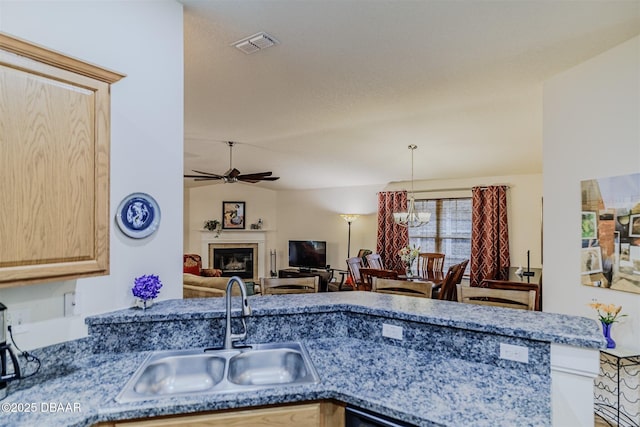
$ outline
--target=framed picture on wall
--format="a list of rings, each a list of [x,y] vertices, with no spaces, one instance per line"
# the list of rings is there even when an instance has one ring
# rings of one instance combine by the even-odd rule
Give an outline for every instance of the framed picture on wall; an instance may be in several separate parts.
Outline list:
[[[586,211],[582,211],[582,239],[597,239],[597,216],[596,212]]]
[[[602,254],[601,249],[598,245],[598,247],[590,247],[582,249],[581,258],[581,274],[585,275],[588,274],[599,273],[603,271],[602,264]]]
[[[223,201],[223,205],[222,209],[223,213],[222,229],[245,229],[245,202],[235,201]]]
[[[629,237],[640,237],[640,214],[636,214],[634,215],[630,215],[629,222]]]

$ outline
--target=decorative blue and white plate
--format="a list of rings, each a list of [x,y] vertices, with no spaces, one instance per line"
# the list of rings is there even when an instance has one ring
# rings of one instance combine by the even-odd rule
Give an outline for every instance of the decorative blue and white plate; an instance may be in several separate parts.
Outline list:
[[[160,221],[160,209],[156,201],[150,195],[143,193],[133,193],[123,199],[119,205],[116,214],[116,222],[123,233],[132,238],[144,238],[154,233],[158,228]]]

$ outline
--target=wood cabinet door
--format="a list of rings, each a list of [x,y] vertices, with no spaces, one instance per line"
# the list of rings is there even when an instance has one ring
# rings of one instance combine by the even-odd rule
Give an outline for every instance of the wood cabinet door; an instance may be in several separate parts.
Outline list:
[[[256,427],[320,427],[320,403],[314,403],[292,406],[287,406],[268,408],[241,410],[223,413],[183,416],[171,418],[143,420],[134,422],[115,423],[115,426],[130,427],[243,427],[251,426]]]
[[[253,409],[223,411],[215,413],[160,417],[153,419],[129,421],[120,421],[105,423],[99,423],[94,427],[242,427],[344,427],[344,405],[330,401],[320,401],[311,403],[286,405]]]
[[[109,273],[109,196],[110,84],[124,76],[0,33],[0,287],[6,287]]]

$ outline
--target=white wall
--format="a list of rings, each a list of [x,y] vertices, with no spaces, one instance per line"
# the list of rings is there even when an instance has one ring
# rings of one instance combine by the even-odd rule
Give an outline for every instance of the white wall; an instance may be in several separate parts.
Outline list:
[[[592,299],[623,306],[623,313],[630,315],[614,326],[613,336],[619,345],[637,344],[640,340],[640,295],[607,289],[582,286],[580,280],[580,220],[581,204],[580,181],[590,179],[636,173],[640,172],[640,37],[636,37],[608,51],[556,76],[545,83],[543,112],[544,140],[543,156],[544,160],[544,303],[545,311],[559,312],[596,318],[595,313],[587,305]]]
[[[348,225],[339,214],[357,214],[361,216],[351,224],[351,236],[350,255],[355,256],[360,248],[366,248],[375,251],[377,223],[377,192],[382,191],[381,186],[361,186],[300,191],[278,191],[278,225],[277,246],[278,268],[286,268],[288,264],[288,240],[327,240],[327,264],[339,269],[346,269],[348,234]]]
[[[19,346],[28,349],[85,336],[84,316],[131,306],[133,298],[130,291],[134,278],[143,274],[158,274],[164,285],[159,298],[180,298],[182,294],[181,265],[183,214],[182,162],[183,156],[183,37],[182,5],[173,1],[94,1],[88,2],[66,1],[0,1],[0,30],[86,61],[124,73],[128,76],[111,87],[111,201],[110,276],[0,290],[0,299],[10,310],[25,309],[30,310],[29,332],[15,336]],[[144,192],[153,196],[161,207],[161,221],[159,230],[147,239],[132,240],[122,234],[113,220],[117,206],[124,197],[133,192]],[[63,318],[63,293],[77,291],[81,315]]]

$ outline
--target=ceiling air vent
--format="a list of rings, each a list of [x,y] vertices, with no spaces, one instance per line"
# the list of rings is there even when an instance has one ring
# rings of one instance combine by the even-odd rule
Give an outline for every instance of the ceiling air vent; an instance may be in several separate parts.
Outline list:
[[[250,54],[267,48],[273,46],[279,42],[271,36],[263,32],[261,32],[245,38],[236,42],[232,43],[232,45],[246,54]]]

